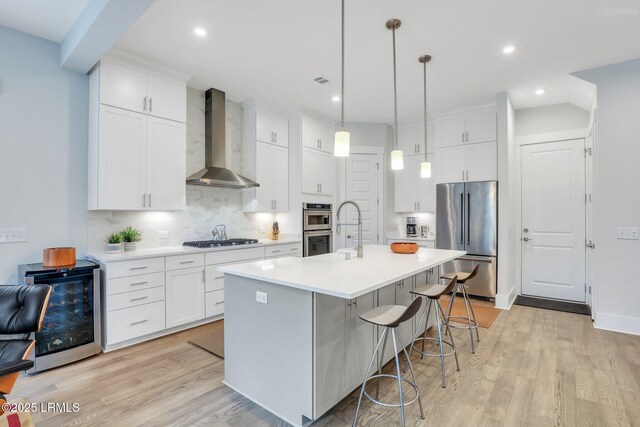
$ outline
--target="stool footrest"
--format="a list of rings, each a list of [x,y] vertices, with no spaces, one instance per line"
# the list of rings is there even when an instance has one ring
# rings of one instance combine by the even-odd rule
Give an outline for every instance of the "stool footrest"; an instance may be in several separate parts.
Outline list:
[[[449,316],[447,319],[447,325],[449,328],[460,329],[467,329],[471,328],[472,329],[478,328],[478,325],[476,321],[472,319],[468,318],[464,316]],[[454,324],[459,322],[455,322],[453,323],[449,321],[452,319],[457,319],[462,320],[467,324],[460,324],[460,323],[456,325],[457,324]],[[471,323],[471,326],[469,326],[469,323]]]
[[[440,353],[434,353],[424,352],[418,349],[416,343],[421,340],[432,341],[437,343],[440,341],[436,338],[432,337],[419,337],[414,340],[413,350],[417,351],[420,355],[435,357],[441,357]],[[444,353],[441,355],[445,357],[453,355],[455,352],[455,348],[453,344],[447,341],[443,340],[442,339],[442,343],[448,346],[452,350]]]
[[[418,387],[414,384],[408,380],[403,377],[400,377],[401,381],[402,381],[412,387],[416,394],[411,400],[407,402],[403,402],[403,406],[409,405],[415,402],[420,396]],[[364,395],[371,401],[379,405],[387,407],[399,407],[402,406],[398,403],[388,403],[380,401],[374,398],[367,393],[365,384]],[[383,377],[390,378],[397,382],[398,378],[396,375],[384,374],[376,374],[369,377],[365,382],[369,382],[370,380]]]

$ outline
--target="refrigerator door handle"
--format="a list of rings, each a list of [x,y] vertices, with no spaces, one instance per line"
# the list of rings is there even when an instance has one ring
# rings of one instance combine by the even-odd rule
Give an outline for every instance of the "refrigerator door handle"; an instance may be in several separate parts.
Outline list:
[[[462,192],[460,195],[460,202],[461,200],[460,207],[461,211],[460,212],[460,217],[462,221],[462,225],[460,228],[460,244],[464,246],[464,195]]]
[[[467,209],[466,224],[467,228],[466,232],[467,240],[467,245],[471,244],[470,243],[470,213],[471,208],[470,197],[470,193],[467,193]]]

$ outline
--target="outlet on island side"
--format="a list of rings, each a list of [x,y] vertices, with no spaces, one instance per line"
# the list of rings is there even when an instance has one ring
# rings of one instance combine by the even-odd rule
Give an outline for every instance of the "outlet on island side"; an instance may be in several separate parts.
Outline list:
[[[264,292],[256,291],[256,301],[263,304],[267,304],[268,302],[268,294]]]

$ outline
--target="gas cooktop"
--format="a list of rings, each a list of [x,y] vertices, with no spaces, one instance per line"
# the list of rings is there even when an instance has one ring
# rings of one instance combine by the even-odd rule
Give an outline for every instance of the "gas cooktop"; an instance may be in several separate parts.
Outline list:
[[[209,248],[229,246],[236,246],[241,245],[256,244],[260,242],[256,239],[249,239],[235,238],[237,239],[219,240],[214,240],[196,241],[184,242],[183,246],[193,247],[200,248]]]

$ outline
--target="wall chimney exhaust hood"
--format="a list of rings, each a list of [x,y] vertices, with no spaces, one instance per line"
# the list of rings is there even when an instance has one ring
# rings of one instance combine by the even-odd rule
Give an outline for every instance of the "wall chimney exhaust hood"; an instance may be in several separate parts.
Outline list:
[[[215,89],[208,89],[205,94],[205,168],[195,173],[188,177],[186,183],[189,185],[199,185],[230,188],[242,188],[259,187],[259,184],[226,168],[226,142],[225,93]]]

